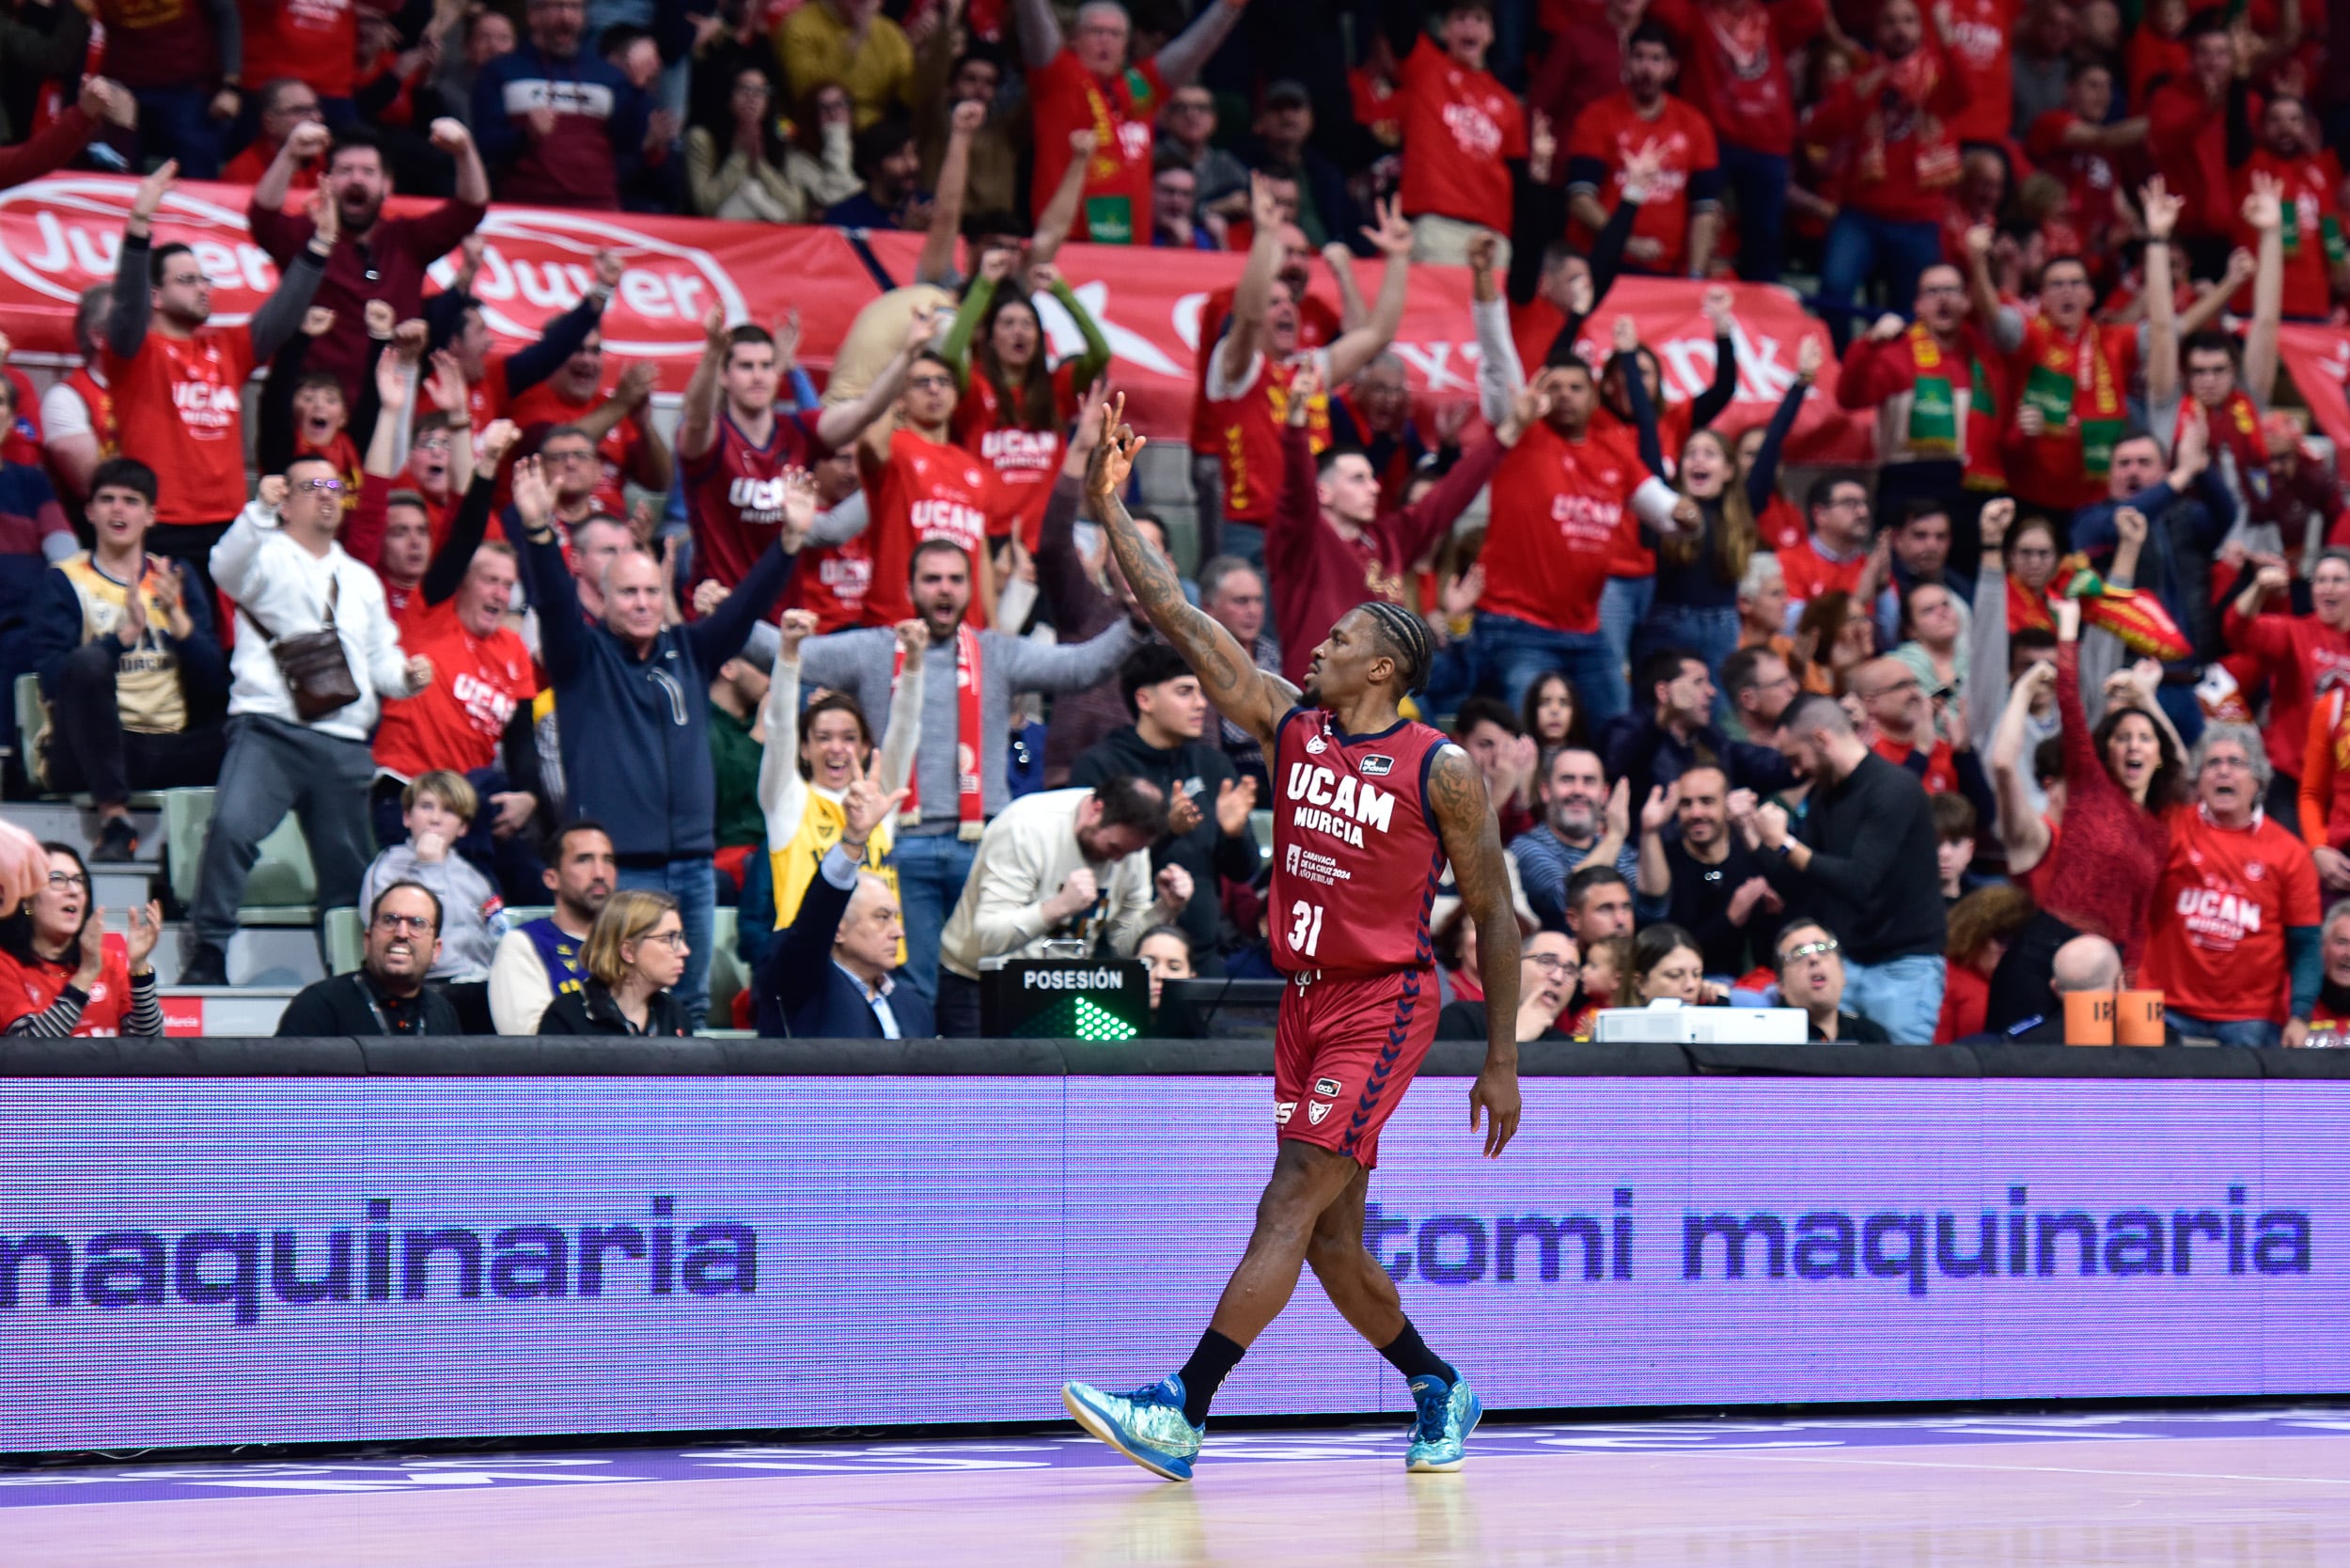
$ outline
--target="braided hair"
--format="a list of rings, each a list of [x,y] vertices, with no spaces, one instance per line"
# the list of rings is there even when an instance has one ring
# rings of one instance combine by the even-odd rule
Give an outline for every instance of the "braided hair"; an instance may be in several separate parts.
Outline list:
[[[1405,608],[1389,601],[1368,601],[1357,606],[1374,621],[1398,667],[1400,695],[1417,691],[1424,682],[1432,666],[1434,649],[1432,636],[1424,621]]]

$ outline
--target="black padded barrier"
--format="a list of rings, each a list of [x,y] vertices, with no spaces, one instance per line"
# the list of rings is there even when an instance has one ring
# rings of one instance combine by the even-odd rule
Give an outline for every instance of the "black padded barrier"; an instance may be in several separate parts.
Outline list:
[[[1032,1040],[880,1042],[715,1039],[656,1041],[569,1037],[394,1037],[390,1038],[0,1040],[0,1077],[618,1076],[846,1076],[1272,1075],[1272,1042],[1144,1040],[1120,1043]],[[1538,1041],[1521,1047],[1520,1073],[1527,1077],[1743,1075],[1885,1078],[1891,1077],[2267,1078],[2350,1080],[2350,1050],[2257,1050],[2223,1047],[2093,1048],[2001,1043],[1977,1046],[1581,1044]],[[1475,1042],[1437,1041],[1420,1075],[1468,1078],[1480,1071],[1484,1047]]]

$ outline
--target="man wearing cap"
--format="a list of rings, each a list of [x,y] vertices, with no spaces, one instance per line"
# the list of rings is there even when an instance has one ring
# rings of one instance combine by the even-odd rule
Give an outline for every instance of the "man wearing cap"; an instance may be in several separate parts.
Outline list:
[[[1305,86],[1293,78],[1276,81],[1266,89],[1254,128],[1254,141],[1243,149],[1244,160],[1252,170],[1294,180],[1297,194],[1295,222],[1318,251],[1334,243],[1347,246],[1359,256],[1372,255],[1371,247],[1360,236],[1362,221],[1359,208],[1349,192],[1346,174],[1323,152],[1309,145],[1315,123],[1310,98]]]

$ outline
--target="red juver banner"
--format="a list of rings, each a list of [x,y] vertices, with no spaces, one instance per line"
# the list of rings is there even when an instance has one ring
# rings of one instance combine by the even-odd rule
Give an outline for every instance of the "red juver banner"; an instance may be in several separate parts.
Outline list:
[[[582,297],[596,250],[615,249],[627,267],[603,327],[606,348],[616,359],[653,362],[664,391],[682,392],[702,343],[701,317],[714,304],[732,321],[773,322],[796,306],[803,327],[801,361],[822,371],[856,313],[885,287],[841,229],[494,205],[480,227],[486,255],[475,289],[493,334],[510,351]],[[1236,283],[1244,259],[1238,254],[1068,244],[1057,262],[1112,343],[1112,378],[1139,431],[1164,440],[1181,440],[1189,429],[1202,308],[1210,293]],[[71,174],[0,191],[0,326],[17,350],[70,355],[75,300],[88,284],[110,277],[135,182],[121,177]],[[212,279],[218,320],[242,321],[275,283],[275,267],[246,233],[247,187],[188,182],[168,196],[156,222],[160,237],[190,243]],[[1462,268],[1417,268],[1395,345],[1421,407],[1474,399],[1478,352],[1470,321],[1468,273]],[[1714,342],[1695,282],[1629,278],[1619,281],[1584,334],[1583,351],[1597,362],[1618,315],[1630,315],[1663,366],[1668,400],[1684,401],[1702,392],[1714,376]],[[1733,283],[1740,356],[1736,399],[1719,424],[1732,431],[1768,419],[1792,381],[1797,344],[1826,330],[1785,289]],[[2287,326],[2284,361],[2326,433],[2350,447],[2350,406],[2342,393],[2350,337],[2326,328]],[[1864,462],[1873,450],[1871,416],[1837,408],[1832,358],[1810,395],[1786,455],[1790,463]],[[919,235],[871,234],[868,246],[889,280],[912,278]],[[1079,348],[1075,328],[1049,300],[1043,310],[1056,354]],[[1375,296],[1383,267],[1371,261],[1356,267],[1365,296]],[[431,269],[444,286],[454,274],[453,256]],[[426,202],[395,197],[393,211],[415,211]],[[1335,301],[1335,287],[1322,274],[1312,287]]]

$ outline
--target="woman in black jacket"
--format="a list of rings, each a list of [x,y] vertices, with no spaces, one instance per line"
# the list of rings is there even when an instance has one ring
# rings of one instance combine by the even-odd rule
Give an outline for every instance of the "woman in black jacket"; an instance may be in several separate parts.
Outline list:
[[[692,1033],[685,1012],[670,990],[682,977],[689,951],[677,902],[666,893],[624,889],[613,894],[590,929],[584,956],[589,977],[580,991],[557,996],[541,1017],[540,1035],[625,1035],[675,1038]]]

